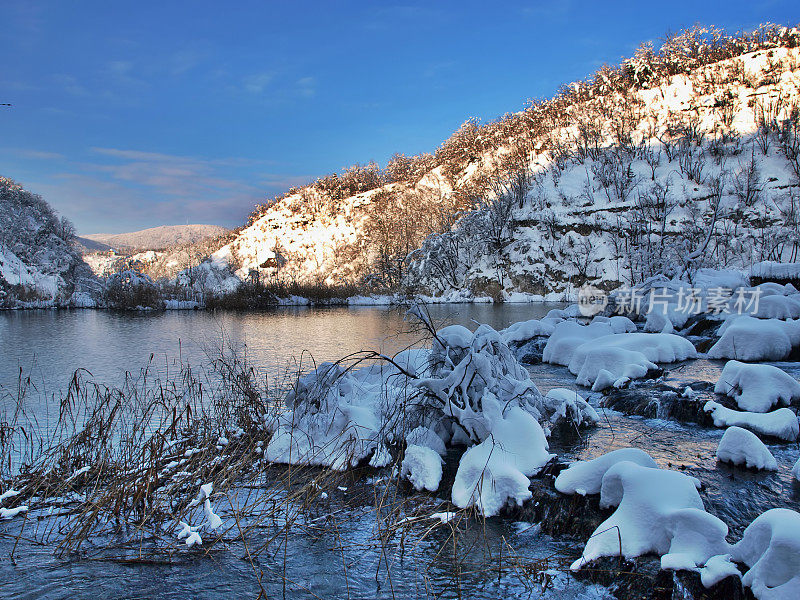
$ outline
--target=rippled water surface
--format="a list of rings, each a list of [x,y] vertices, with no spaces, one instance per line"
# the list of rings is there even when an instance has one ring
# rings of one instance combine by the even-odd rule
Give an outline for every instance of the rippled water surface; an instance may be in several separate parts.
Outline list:
[[[547,538],[529,526],[496,519],[488,521],[485,528],[465,527],[457,537],[460,566],[454,572],[452,529],[421,525],[400,551],[394,546],[389,561],[379,548],[365,542],[373,532],[376,517],[368,501],[354,503],[351,490],[333,493],[329,512],[336,515],[338,536],[315,535],[313,527],[294,530],[284,552],[263,553],[253,565],[239,541],[215,547],[209,556],[141,564],[55,557],[54,549],[15,539],[23,523],[20,518],[0,524],[0,598],[257,598],[262,586],[269,597],[306,598],[493,598],[504,597],[594,598],[609,597],[606,589],[587,586],[556,570],[580,554],[581,541]],[[65,387],[75,369],[86,368],[97,381],[114,384],[150,363],[159,374],[170,374],[181,362],[201,366],[223,339],[235,347],[246,349],[249,360],[271,378],[296,369],[298,360],[333,360],[352,352],[377,349],[391,354],[419,341],[422,335],[410,331],[402,309],[364,307],[323,309],[291,308],[261,313],[178,312],[131,314],[96,311],[37,311],[0,313],[0,341],[3,352],[0,368],[1,402],[12,402],[20,371],[30,376],[45,406],[49,395]],[[565,460],[594,457],[613,449],[633,445],[648,451],[661,467],[681,470],[702,480],[706,508],[729,524],[734,540],[754,516],[775,505],[800,509],[800,492],[789,471],[799,452],[796,444],[770,444],[781,469],[775,473],[754,473],[717,464],[714,453],[722,431],[668,420],[627,417],[612,411],[600,411],[604,422],[575,444],[552,446]],[[559,305],[452,305],[431,307],[432,316],[439,324],[485,322],[499,329],[517,321],[540,317]],[[715,382],[724,364],[700,359],[669,367],[662,382],[680,389],[696,381]],[[543,392],[555,387],[574,387],[574,378],[566,368],[540,364],[529,367],[533,378]],[[512,548],[524,572],[497,568],[498,557]],[[430,513],[441,509],[443,499],[432,496],[421,500],[430,504]],[[781,367],[800,378],[798,363],[781,363]],[[266,526],[256,534],[266,540],[276,533]],[[584,389],[595,407],[602,397]]]

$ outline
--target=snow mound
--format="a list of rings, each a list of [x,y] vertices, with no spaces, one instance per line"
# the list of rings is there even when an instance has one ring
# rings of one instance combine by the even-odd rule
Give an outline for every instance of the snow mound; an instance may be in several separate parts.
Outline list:
[[[512,407],[505,416],[498,418],[493,424],[491,435],[479,444],[467,450],[461,458],[452,491],[452,502],[461,509],[473,505],[486,517],[495,516],[508,502],[520,505],[531,497],[529,476],[537,474],[555,456],[547,453],[548,445],[542,428],[532,416],[519,407]]]
[[[760,297],[758,308],[753,316],[762,319],[779,319],[783,320],[800,318],[800,302],[794,297],[779,295],[770,295]]]
[[[716,454],[718,460],[736,465],[744,465],[749,468],[754,468],[760,470],[777,470],[777,462],[769,450],[754,433],[737,426],[732,426],[727,429],[719,443]]]
[[[554,323],[543,320],[538,320],[535,319],[526,321],[514,323],[505,329],[499,332],[502,340],[507,344],[524,342],[539,336],[550,336],[553,332],[555,328]]]
[[[580,426],[585,423],[591,425],[599,422],[600,418],[595,409],[581,396],[575,391],[565,388],[554,388],[547,393],[543,401],[543,409],[544,415],[552,425],[562,421],[572,423],[576,426]]]
[[[647,316],[645,324],[643,328],[644,332],[659,333],[672,333],[675,329],[672,322],[668,316],[660,312],[649,312]]]
[[[583,325],[575,321],[566,321],[556,325],[543,351],[543,362],[567,366],[569,364],[576,349],[586,342],[605,336],[615,334],[609,323],[599,322],[594,322],[587,325]]]
[[[428,427],[420,426],[411,431],[406,437],[406,443],[408,446],[415,445],[425,447],[431,449],[442,457],[446,452],[445,444],[441,437]]]
[[[438,490],[442,475],[442,459],[438,453],[427,447],[415,445],[410,445],[406,449],[401,466],[401,476],[407,479],[417,491],[425,490],[434,491]]]
[[[594,459],[586,461],[578,461],[572,464],[558,475],[555,481],[555,486],[558,491],[565,494],[576,494],[583,495],[600,493],[602,480],[606,472],[617,463],[625,461],[637,464],[643,467],[658,468],[654,460],[643,450],[636,448],[621,448],[607,453]]]
[[[800,399],[800,384],[791,376],[779,368],[771,365],[758,365],[746,364],[733,360],[726,364],[714,389],[715,393],[723,394],[735,399],[738,406],[744,410],[752,412],[766,412],[776,405],[789,405],[794,400]]]
[[[767,511],[758,517],[745,529],[742,539],[732,547],[730,554],[733,560],[747,565],[749,569],[742,578],[742,583],[751,588],[754,596],[760,600],[792,600],[800,597],[800,514],[790,509],[775,508]]]
[[[625,333],[600,337],[575,348],[568,366],[570,372],[577,375],[577,381],[579,385],[591,386],[596,391],[609,387],[621,378],[634,379],[644,377],[649,370],[658,369],[656,362],[673,362],[696,357],[697,353],[693,345],[687,339],[671,334]]]
[[[748,316],[737,316],[733,319],[728,319],[720,329],[721,338],[709,349],[708,357],[714,359],[722,359],[727,358],[748,361],[760,361],[781,360],[789,356],[793,347],[797,342],[796,328],[793,321],[786,322],[775,319],[758,319]]]
[[[689,554],[692,561],[699,564],[711,556],[701,556],[707,551],[720,548],[725,536],[719,533],[728,528],[715,517],[705,512],[702,501],[697,491],[700,481],[678,472],[647,467],[623,460],[609,467],[602,477],[600,507],[618,506],[615,512],[598,527],[587,542],[581,558],[571,565],[573,571],[602,556],[622,556],[630,558],[653,552],[660,554]],[[693,530],[703,539],[703,544],[697,544],[692,535]],[[688,545],[694,546],[690,553]]]
[[[738,426],[759,434],[766,435],[789,441],[795,441],[800,431],[797,418],[793,411],[787,408],[782,408],[769,413],[742,412],[729,409],[710,399],[704,406],[703,410],[711,415],[716,427],[723,427]]]
[[[686,508],[675,511],[664,518],[666,533],[671,539],[668,553],[663,555],[661,559],[661,569],[693,570],[697,567],[706,564],[710,557],[724,554],[730,549],[726,539],[728,529],[727,525],[719,519],[702,510],[695,508]]]

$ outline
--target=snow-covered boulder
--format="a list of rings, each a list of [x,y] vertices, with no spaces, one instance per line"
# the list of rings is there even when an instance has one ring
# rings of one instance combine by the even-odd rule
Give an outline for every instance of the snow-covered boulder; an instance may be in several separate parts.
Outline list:
[[[664,521],[666,532],[670,539],[670,545],[667,553],[661,557],[661,568],[675,570],[694,570],[698,567],[706,564],[710,557],[724,554],[730,549],[726,539],[728,532],[728,526],[719,519],[703,510],[695,508],[684,508],[673,512],[665,516]]]
[[[657,311],[648,312],[645,323],[643,328],[644,332],[657,333],[671,333],[674,331],[674,327],[671,321],[667,315]]]
[[[621,378],[634,379],[644,377],[648,371],[658,369],[656,362],[673,362],[696,357],[697,353],[693,345],[686,339],[673,334],[623,333],[595,339],[576,348],[568,365],[569,371],[576,375],[578,385],[593,386],[593,390],[600,390],[608,387]]]
[[[703,545],[691,553],[692,560],[701,563],[710,556],[702,556],[704,549],[718,549],[724,540],[720,533],[728,530],[716,517],[704,512],[704,507],[697,490],[700,484],[698,480],[678,472],[647,467],[627,461],[613,464],[602,477],[600,507],[617,506],[616,511],[597,528],[586,543],[582,557],[571,565],[573,571],[602,556],[622,556],[630,558],[653,552],[662,555],[669,553],[674,540],[676,546],[673,553],[687,554],[687,538],[694,529],[705,540]],[[694,509],[686,514],[685,509]]]
[[[553,332],[555,328],[555,324],[549,321],[534,319],[515,323],[504,329],[499,332],[504,343],[508,344],[525,342],[535,337],[544,336],[550,336]]]
[[[543,416],[553,425],[563,421],[579,426],[585,424],[590,425],[598,423],[601,419],[595,409],[580,395],[576,391],[565,388],[552,388],[545,396],[543,400]]]
[[[800,400],[800,383],[787,373],[775,366],[746,364],[733,360],[726,364],[715,387],[715,393],[723,394],[735,399],[737,405],[745,411],[756,412],[766,412],[776,405],[789,405],[794,400]]]
[[[479,444],[468,449],[461,458],[452,490],[452,503],[461,508],[474,506],[486,517],[494,516],[508,503],[520,505],[531,497],[529,476],[537,474],[555,456],[548,452],[548,444],[541,426],[530,414],[518,407],[512,407],[505,416],[499,416],[493,424],[491,435]]]
[[[758,361],[781,360],[790,355],[793,345],[797,345],[796,325],[791,321],[786,322],[775,319],[757,319],[752,317],[735,315],[736,318],[728,319],[720,329],[721,338],[709,349],[708,357],[714,359],[722,359],[727,358],[748,361]]]
[[[744,428],[756,433],[790,441],[795,441],[800,433],[797,416],[789,408],[783,408],[767,413],[760,413],[737,411],[728,408],[710,399],[704,406],[704,411],[710,414],[716,427],[725,427],[736,426]]]
[[[647,359],[642,353],[617,347],[597,346],[582,355],[583,361],[579,363],[573,360],[571,364],[580,364],[580,368],[575,371],[577,384],[589,387],[594,391],[600,391],[615,385],[622,380],[628,380],[642,378],[651,370],[655,370],[659,367]]]
[[[790,509],[775,508],[767,511],[758,517],[745,529],[742,539],[732,547],[730,554],[733,560],[742,563],[750,567],[742,578],[743,585],[750,587],[755,597],[761,600],[793,600],[800,597],[800,514]]]
[[[643,450],[636,448],[621,448],[607,453],[594,459],[586,461],[578,461],[572,464],[558,475],[555,481],[555,486],[558,491],[565,494],[576,494],[583,495],[600,493],[603,476],[612,466],[620,462],[626,461],[650,468],[657,468],[655,461]]]
[[[405,478],[419,491],[423,490],[434,491],[438,489],[442,476],[442,459],[438,453],[428,447],[415,445],[408,445],[401,466],[401,476]]]
[[[725,431],[716,451],[716,456],[719,461],[726,462],[736,465],[744,465],[749,468],[761,470],[777,470],[777,462],[769,450],[754,433],[737,426],[731,426]]]
[[[783,320],[800,318],[800,303],[795,296],[776,295],[763,296],[759,300],[758,307],[753,316],[762,319],[778,319]]]
[[[594,322],[587,325],[583,325],[575,321],[565,321],[556,326],[544,349],[542,360],[547,363],[563,365],[565,366],[569,364],[576,349],[586,342],[615,333],[610,324],[605,322]]]
[[[791,471],[792,475],[793,475],[794,479],[800,482],[800,459],[798,459],[798,460],[794,465]]]
[[[415,445],[425,447],[431,449],[442,457],[446,452],[446,447],[444,442],[440,436],[434,431],[428,427],[424,426],[419,426],[412,430],[406,437],[406,442],[407,446]]]

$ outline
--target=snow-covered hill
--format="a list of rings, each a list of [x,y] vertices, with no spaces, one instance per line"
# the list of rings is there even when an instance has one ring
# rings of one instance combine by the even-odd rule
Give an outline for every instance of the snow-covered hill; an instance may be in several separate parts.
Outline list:
[[[298,189],[257,210],[248,226],[212,256],[211,266],[227,265],[241,279],[254,276],[324,284],[359,283],[385,289],[408,289],[442,296],[462,290],[508,298],[517,293],[565,295],[588,281],[611,288],[662,272],[690,277],[697,268],[709,265],[744,269],[761,260],[795,261],[800,247],[800,48],[799,30],[768,26],[751,33],[728,36],[699,27],[669,39],[658,52],[647,45],[618,67],[604,67],[590,80],[567,85],[559,95],[483,126],[469,120],[431,156],[396,157],[384,172],[372,167],[357,167]]]
[[[80,254],[74,245],[74,230],[71,223],[64,218],[59,218],[42,198],[25,190],[11,179],[0,177],[0,307],[35,306],[48,306],[56,304],[82,305],[91,301],[87,292],[93,279],[90,269],[81,259]]]
[[[181,225],[161,226],[138,231],[118,234],[88,234],[80,237],[93,242],[98,242],[105,246],[120,250],[160,250],[171,246],[191,244],[227,233],[227,229],[216,225],[194,224]],[[89,251],[103,250],[103,247],[98,249],[89,249]]]

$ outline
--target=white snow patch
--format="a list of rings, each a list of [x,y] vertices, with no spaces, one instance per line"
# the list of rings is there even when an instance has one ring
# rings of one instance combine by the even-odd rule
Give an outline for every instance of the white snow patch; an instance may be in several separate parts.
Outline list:
[[[744,465],[749,468],[754,468],[760,470],[777,470],[777,462],[769,450],[754,433],[737,426],[731,426],[725,431],[716,451],[716,455],[718,460],[736,465]]]

